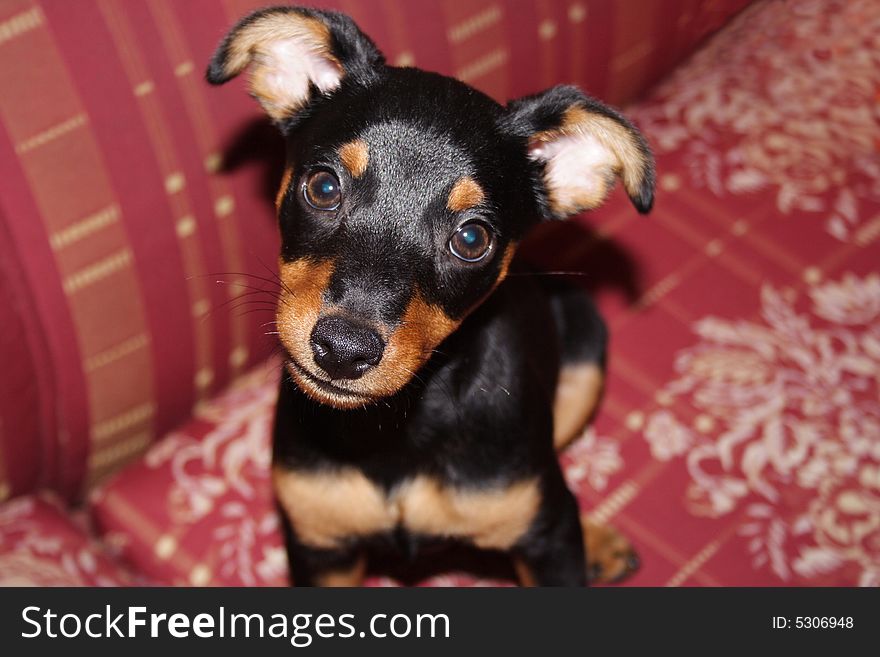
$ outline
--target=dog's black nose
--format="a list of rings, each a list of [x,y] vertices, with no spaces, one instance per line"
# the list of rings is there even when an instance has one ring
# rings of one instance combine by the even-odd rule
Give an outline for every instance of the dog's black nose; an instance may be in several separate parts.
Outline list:
[[[330,316],[318,320],[311,334],[311,346],[316,364],[329,375],[331,379],[357,379],[381,360],[385,346],[384,342],[377,332],[371,329],[355,325],[342,317]]]

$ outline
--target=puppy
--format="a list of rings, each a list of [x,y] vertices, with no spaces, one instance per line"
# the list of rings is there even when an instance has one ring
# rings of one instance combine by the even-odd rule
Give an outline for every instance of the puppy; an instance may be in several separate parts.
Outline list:
[[[298,585],[356,585],[364,575],[367,554],[376,549],[398,549],[411,556],[435,541],[455,541],[509,553],[523,585],[585,585],[589,579],[614,580],[635,567],[636,557],[626,540],[609,528],[582,524],[575,499],[564,482],[555,450],[582,431],[601,394],[606,341],[604,324],[587,298],[574,288],[539,283],[536,276],[507,277],[516,248],[532,226],[600,206],[618,177],[638,212],[650,211],[655,180],[653,158],[641,134],[622,115],[567,85],[502,105],[455,79],[415,69],[390,67],[372,41],[345,14],[278,6],[258,11],[241,20],[222,41],[207,70],[208,82],[222,84],[249,68],[251,92],[286,139],[287,163],[276,201],[282,242],[277,327],[286,355],[274,428],[273,481],[283,520],[293,582]]]

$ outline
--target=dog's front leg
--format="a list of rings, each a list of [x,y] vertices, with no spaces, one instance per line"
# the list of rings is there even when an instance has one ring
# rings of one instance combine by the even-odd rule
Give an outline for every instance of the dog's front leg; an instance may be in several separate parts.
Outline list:
[[[577,501],[566,486],[560,470],[556,468],[545,480],[542,492],[542,502],[532,525],[513,550],[514,564],[521,583],[525,586],[587,586],[587,575],[583,536]]]
[[[289,565],[291,584],[299,586],[346,587],[361,586],[366,569],[366,558],[358,548],[322,549],[310,547],[299,541],[286,514],[281,510],[280,515]]]

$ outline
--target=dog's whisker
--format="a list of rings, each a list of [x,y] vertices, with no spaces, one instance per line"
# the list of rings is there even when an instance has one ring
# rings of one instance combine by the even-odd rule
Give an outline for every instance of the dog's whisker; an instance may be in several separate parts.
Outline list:
[[[294,294],[276,271],[265,264],[259,256],[256,257],[258,261],[276,281],[279,286],[292,295]]]
[[[270,309],[255,308],[251,308],[245,310],[241,312],[234,313],[234,316],[238,318],[246,316],[252,314],[262,312],[270,312]]]
[[[275,308],[275,305],[265,300],[259,299],[237,299],[234,303],[221,306],[214,309],[216,312],[224,308],[230,312],[243,308],[252,307],[274,312]]]
[[[250,278],[262,281],[277,286],[277,281],[255,274],[248,272],[209,272],[209,273],[193,275],[187,277],[188,280],[196,278],[213,277],[222,277],[224,276],[235,277],[235,279],[243,278]],[[234,280],[230,280],[229,282],[237,282]]]
[[[253,292],[259,292],[269,294],[276,298],[280,298],[282,293],[280,289],[264,288],[244,284],[240,283],[221,280],[216,280],[215,283],[219,285],[227,285],[231,287],[236,287]],[[235,295],[237,296],[241,296],[246,293],[242,292]]]
[[[255,290],[244,292],[228,299],[216,307],[221,308],[230,303],[243,299],[245,299],[259,295],[267,294],[270,299],[264,299],[268,302],[275,303],[281,300],[276,296],[270,292],[263,290]]]
[[[215,317],[217,313],[224,310],[230,313],[245,304],[256,303],[261,303],[266,304],[266,311],[274,311],[275,307],[271,302],[262,300],[247,300],[246,302],[236,298],[237,299],[232,299],[216,306],[212,307],[199,318],[200,323],[206,321]]]
[[[243,307],[254,306],[261,307],[274,312],[276,308],[276,304],[269,300],[257,298],[252,299],[235,299],[218,306],[211,311],[225,310],[230,312]]]
[[[594,276],[591,273],[579,271],[548,271],[546,272],[513,272],[506,275],[509,277],[529,277],[552,276],[578,276],[585,277]]]

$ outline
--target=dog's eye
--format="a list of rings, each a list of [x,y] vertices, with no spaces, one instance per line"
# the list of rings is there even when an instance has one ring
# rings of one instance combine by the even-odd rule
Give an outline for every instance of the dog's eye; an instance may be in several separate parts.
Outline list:
[[[318,171],[310,175],[303,186],[303,194],[307,203],[314,208],[320,210],[334,210],[338,208],[341,200],[341,194],[338,179],[331,173],[327,171]]]
[[[453,255],[466,262],[476,262],[482,260],[491,251],[492,243],[492,237],[486,226],[479,222],[470,222],[463,225],[454,233],[449,242],[448,248]]]

